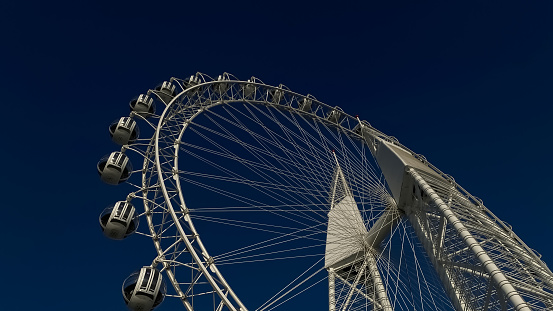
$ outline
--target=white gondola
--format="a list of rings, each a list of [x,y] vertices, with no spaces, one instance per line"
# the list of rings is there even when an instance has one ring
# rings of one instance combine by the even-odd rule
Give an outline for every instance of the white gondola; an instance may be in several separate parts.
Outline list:
[[[199,77],[195,75],[190,76],[186,81],[185,79],[186,87],[192,87],[197,85],[201,83],[201,81]]]
[[[145,94],[141,94],[135,99],[131,100],[129,104],[132,111],[139,115],[143,117],[148,117],[154,114],[155,112],[155,106],[152,98],[149,96]]]
[[[139,129],[136,122],[132,118],[128,117],[121,117],[118,121],[114,121],[109,128],[110,136],[114,142],[120,145],[126,145],[134,143],[138,139],[139,135]]]
[[[128,308],[133,311],[149,311],[160,305],[165,296],[166,290],[166,285],[159,270],[151,267],[144,267],[133,273],[124,281],[122,289],[123,296]]]
[[[336,107],[330,111],[326,117],[327,120],[333,123],[339,124],[343,117],[343,112],[340,107]]]
[[[243,94],[245,98],[252,98],[256,90],[256,86],[254,84],[246,83],[248,84],[244,84],[242,88]],[[247,82],[251,82],[249,79]]]
[[[225,77],[221,75],[219,75],[217,81],[221,81],[219,83],[213,84],[212,87],[215,92],[219,94],[222,94],[226,93],[229,88],[229,84],[226,82],[221,82],[222,81],[226,81]]]
[[[299,100],[298,101],[298,108],[302,111],[306,112],[310,112],[311,110],[312,104],[312,100],[307,98],[303,98]]]
[[[124,201],[119,201],[114,205],[107,208],[102,212],[99,218],[100,225],[105,236],[111,239],[120,240],[125,238],[135,232],[138,226],[138,218],[134,219],[135,213],[135,208],[131,203]]]
[[[167,104],[172,100],[175,95],[175,85],[168,81],[164,81],[162,84],[155,88],[158,93],[157,93],[162,101],[166,104]]]
[[[193,95],[197,93],[202,88],[200,87],[192,88],[202,83],[199,77],[195,75],[193,75],[188,78],[184,80],[184,87],[187,91],[186,93],[189,95]]]
[[[97,169],[100,176],[103,181],[109,184],[116,185],[121,183],[127,180],[130,176],[132,172],[132,166],[128,157],[124,153],[120,152],[114,152],[109,155],[104,156],[97,164]]]
[[[269,91],[269,99],[271,103],[275,104],[279,104],[284,97],[284,91],[279,89],[273,89]]]

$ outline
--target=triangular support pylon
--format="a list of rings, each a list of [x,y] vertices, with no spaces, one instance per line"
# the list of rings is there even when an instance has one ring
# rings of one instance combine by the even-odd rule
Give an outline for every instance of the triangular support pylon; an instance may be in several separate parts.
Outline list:
[[[368,242],[368,232],[345,176],[334,153],[336,161],[336,168],[331,186],[330,205],[328,216],[328,223],[325,256],[325,267],[329,272],[329,311],[336,311],[336,301],[334,295],[335,277],[350,281],[348,293],[344,302],[340,307],[339,311],[345,311],[349,307],[352,295],[359,290],[358,286],[374,289],[374,298],[371,300],[376,310],[393,311],[386,292],[386,288],[382,281],[377,264],[376,252]]]

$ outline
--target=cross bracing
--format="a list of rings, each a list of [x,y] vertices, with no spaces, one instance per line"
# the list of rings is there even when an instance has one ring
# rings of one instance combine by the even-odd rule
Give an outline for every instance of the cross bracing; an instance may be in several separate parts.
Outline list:
[[[241,82],[228,74],[217,80],[198,74],[199,84],[193,85],[186,80],[172,79],[181,91],[166,106],[156,122],[146,121],[156,131],[151,140],[140,140],[128,149],[144,157],[143,177],[132,197],[144,200],[144,214],[157,254],[153,264],[160,266],[174,287],[168,295],[180,298],[188,310],[211,307],[215,310],[288,309],[308,293],[324,289],[326,294],[319,296],[334,310],[545,310],[552,309],[552,273],[532,250],[475,198],[436,168],[389,136],[336,108],[325,105],[313,97],[293,93],[284,86],[271,87],[256,79]],[[284,278],[266,269],[259,278],[271,278],[267,296],[255,303],[241,301],[244,291],[254,284],[242,280],[255,278],[250,269],[273,262],[285,262],[292,277]],[[389,164],[380,153],[388,149],[400,159],[402,164]],[[241,277],[225,279],[234,271],[243,271]]]

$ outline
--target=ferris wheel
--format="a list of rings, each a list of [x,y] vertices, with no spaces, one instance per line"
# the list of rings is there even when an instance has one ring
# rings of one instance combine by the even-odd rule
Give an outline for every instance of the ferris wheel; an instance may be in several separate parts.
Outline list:
[[[121,240],[134,233],[150,237],[157,255],[123,282],[122,293],[127,306],[133,311],[152,310],[166,299],[180,299],[185,310],[298,310],[326,308],[330,311],[361,310],[553,310],[553,274],[535,251],[530,248],[480,201],[419,155],[360,119],[319,101],[314,96],[297,94],[283,85],[271,86],[254,77],[244,81],[226,73],[215,79],[198,73],[186,79],[172,78],[130,102],[130,116],[119,119],[108,127],[112,140],[123,147],[101,159],[97,166],[101,179],[109,184],[129,183],[135,190],[100,214],[100,224],[106,237]],[[130,162],[143,164],[134,170]]]

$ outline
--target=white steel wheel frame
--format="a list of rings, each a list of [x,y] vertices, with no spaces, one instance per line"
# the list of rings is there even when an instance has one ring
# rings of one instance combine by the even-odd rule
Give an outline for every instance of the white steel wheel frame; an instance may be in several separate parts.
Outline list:
[[[413,193],[406,204],[406,193],[394,193],[394,213],[401,214],[405,223],[410,223],[424,250],[437,273],[454,310],[545,310],[553,306],[553,275],[536,253],[525,245],[508,226],[496,217],[477,199],[424,159],[390,137],[373,128],[366,122],[340,112],[341,118],[329,120],[330,113],[337,110],[320,102],[314,98],[294,93],[282,86],[268,86],[257,80],[241,81],[227,74],[217,81],[199,73],[201,84],[189,86],[185,80],[171,79],[183,89],[165,108],[155,129],[155,134],[145,151],[140,153],[144,156],[142,185],[138,194],[130,196],[143,198],[148,226],[158,254],[153,264],[161,264],[175,290],[175,295],[182,300],[187,310],[193,310],[194,306],[190,301],[195,287],[199,287],[202,279],[212,289],[211,294],[220,300],[214,302],[214,309],[247,310],[226,281],[202,242],[189,214],[183,195],[179,175],[179,151],[185,131],[194,119],[214,107],[235,102],[242,102],[282,109],[300,115],[306,115],[364,142],[376,156],[379,146],[392,146],[387,149],[398,148],[407,155],[398,156],[405,164],[403,181]],[[369,256],[356,274],[353,285],[328,267],[332,296],[336,279],[353,289],[342,299],[342,309],[354,309],[351,297],[367,296],[369,285],[363,294],[356,285],[362,278],[373,277],[372,290],[387,290],[376,282],[374,258]],[[380,296],[365,297],[372,309],[393,310],[393,306]],[[177,267],[196,271],[190,283],[179,282],[176,275]],[[182,103],[183,96],[193,97],[207,91],[208,96],[185,107]],[[161,243],[168,228],[164,227],[166,223],[177,233],[167,238],[176,240],[167,247]],[[298,104],[305,99],[312,101],[314,109],[305,111]],[[245,98],[243,90],[246,85],[255,87],[254,95]],[[178,260],[185,252],[190,258],[190,264]],[[396,220],[390,229],[382,230],[383,236],[398,227]],[[334,297],[329,297],[331,310],[337,306]],[[169,124],[176,121],[180,123],[178,132]],[[470,290],[485,293],[479,296],[470,295]],[[389,225],[383,211],[379,218]],[[476,216],[466,216],[467,209]],[[162,224],[155,216],[162,216]],[[409,163],[414,158],[419,164]],[[464,249],[459,241],[467,243]],[[378,227],[374,233],[381,235]]]

